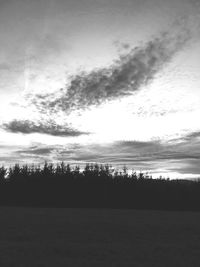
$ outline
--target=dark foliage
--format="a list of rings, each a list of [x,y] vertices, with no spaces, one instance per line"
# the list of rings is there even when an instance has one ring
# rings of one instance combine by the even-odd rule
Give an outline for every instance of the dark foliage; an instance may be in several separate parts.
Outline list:
[[[79,166],[72,167],[68,164],[62,163],[56,165],[45,163],[43,167],[37,166],[27,166],[29,165],[19,166],[17,163],[14,167],[7,169],[3,167],[0,168],[0,205],[40,206],[63,207],[114,208],[154,209],[177,210],[200,210],[200,181],[177,180],[160,179],[153,179],[147,174],[141,172],[139,173],[133,172],[129,175],[125,166],[121,172],[116,171],[110,165],[87,164],[82,172]]]

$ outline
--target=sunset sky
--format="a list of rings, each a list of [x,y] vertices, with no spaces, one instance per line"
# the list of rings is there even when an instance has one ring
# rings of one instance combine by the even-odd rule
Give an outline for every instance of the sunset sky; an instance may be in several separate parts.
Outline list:
[[[62,161],[81,164],[87,162],[109,163],[118,168],[125,165],[131,169],[149,171],[155,176],[161,175],[173,178],[187,178],[200,177],[200,6],[200,2],[193,0],[43,0],[0,0],[0,126],[0,164],[29,163],[57,162]]]

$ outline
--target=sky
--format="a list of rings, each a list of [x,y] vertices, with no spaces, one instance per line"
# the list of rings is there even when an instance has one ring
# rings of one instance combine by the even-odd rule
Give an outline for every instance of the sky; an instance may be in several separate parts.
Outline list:
[[[195,0],[88,0],[0,0],[0,140],[0,164],[11,165],[15,163],[24,164],[65,161],[74,164],[84,164],[88,162],[108,163],[118,168],[125,165],[130,169],[148,171],[154,176],[161,176],[173,178],[189,178],[200,177],[200,75],[200,3]]]

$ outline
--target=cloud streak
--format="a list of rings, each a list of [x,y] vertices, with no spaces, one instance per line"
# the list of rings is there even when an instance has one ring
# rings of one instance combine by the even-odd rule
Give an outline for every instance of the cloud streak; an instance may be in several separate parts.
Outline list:
[[[13,147],[13,151],[7,155],[7,153],[2,153],[0,160],[1,162],[14,163],[18,160],[22,163],[42,163],[46,160],[52,162],[65,161],[74,164],[80,164],[82,167],[87,162],[109,163],[110,164],[117,168],[121,168],[124,164],[129,168],[133,168],[136,170],[149,171],[152,173],[161,173],[166,176],[171,175],[168,173],[174,173],[174,176],[170,178],[176,177],[180,178],[184,175],[191,178],[191,174],[199,175],[200,171],[199,163],[200,157],[199,149],[200,147],[200,142],[192,144],[189,141],[181,144],[166,144],[156,141],[147,142],[127,141],[125,142],[115,142],[108,144],[82,144],[74,143],[59,145],[46,145],[41,143],[33,144],[24,148],[22,147]]]
[[[13,120],[13,121],[6,123],[2,124],[2,128],[10,132],[15,133],[20,133],[27,134],[36,133],[47,134],[55,136],[63,136],[67,137],[79,136],[85,134],[89,134],[77,130],[72,128],[69,126],[62,126],[50,121],[51,122],[46,122],[44,123],[40,122],[36,123],[28,120]]]
[[[179,144],[173,145],[168,145],[157,142],[135,142],[115,142],[111,144],[104,145],[96,144],[88,145],[74,144],[70,144],[62,146],[52,146],[36,145],[36,146],[17,151],[21,158],[33,158],[38,155],[40,158],[41,162],[46,159],[54,162],[57,161],[64,161],[83,165],[87,162],[110,163],[116,167],[121,167],[125,164],[128,168],[133,168],[137,170],[145,170],[153,172],[160,170],[164,173],[174,172],[182,174],[188,174],[193,173],[198,174],[200,170],[200,167],[198,163],[200,159],[200,155],[199,151],[200,143],[194,147],[198,147],[198,151],[193,151],[194,146],[190,146],[190,150],[185,146]]]
[[[83,71],[70,77],[70,81],[65,89],[61,89],[57,95],[55,94],[44,96],[37,95],[33,97],[32,102],[35,105],[43,112],[48,109],[53,111],[57,110],[61,110],[65,112],[70,112],[74,110],[83,109],[87,108],[93,105],[99,105],[105,102],[121,98],[130,95],[134,92],[139,90],[153,79],[158,72],[162,70],[165,65],[170,62],[174,55],[181,50],[189,39],[190,34],[188,30],[183,30],[178,34],[174,34],[164,33],[143,45],[135,48],[126,54],[121,55],[110,67],[101,69],[94,70],[88,73]]]

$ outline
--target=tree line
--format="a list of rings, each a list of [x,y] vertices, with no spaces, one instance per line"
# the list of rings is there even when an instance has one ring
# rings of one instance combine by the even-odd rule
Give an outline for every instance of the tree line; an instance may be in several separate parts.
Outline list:
[[[10,168],[0,167],[0,205],[35,206],[43,207],[98,208],[115,208],[154,209],[177,210],[200,210],[200,183],[198,180],[194,181],[188,180],[175,180],[165,179],[161,177],[154,179],[147,173],[132,171],[130,174],[125,166],[121,171],[118,171],[108,164],[88,164],[81,170],[79,165],[73,167],[69,164],[62,163],[54,164],[45,162],[44,166],[25,165],[21,166],[17,164]]]

